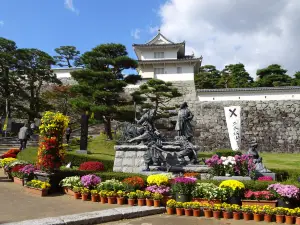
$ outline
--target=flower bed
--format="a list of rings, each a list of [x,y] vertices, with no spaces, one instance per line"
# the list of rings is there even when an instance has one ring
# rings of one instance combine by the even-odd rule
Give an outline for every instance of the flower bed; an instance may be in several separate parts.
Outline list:
[[[37,180],[30,180],[32,181],[28,181],[25,186],[26,187],[26,191],[30,193],[42,196],[44,196],[48,195],[48,191],[51,186],[48,182],[44,182]]]

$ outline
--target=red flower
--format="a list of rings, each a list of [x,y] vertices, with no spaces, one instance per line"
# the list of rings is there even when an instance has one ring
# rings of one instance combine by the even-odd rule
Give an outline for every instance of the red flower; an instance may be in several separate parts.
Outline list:
[[[7,158],[16,158],[17,157],[16,154],[8,153],[4,154],[1,156],[2,159]]]
[[[20,151],[20,150],[16,148],[11,148],[13,149],[10,149],[4,153],[4,155],[7,154],[13,154],[17,155]]]
[[[11,171],[12,172],[19,172],[21,168],[22,169],[25,165],[21,165],[19,164],[15,166],[14,166]]]
[[[122,182],[126,184],[134,187],[138,189],[140,189],[144,187],[145,185],[143,178],[136,176],[128,178],[127,178],[122,181]]]
[[[87,161],[89,162],[85,162],[80,165],[79,170],[86,171],[104,171],[104,166],[102,162],[92,161]]]

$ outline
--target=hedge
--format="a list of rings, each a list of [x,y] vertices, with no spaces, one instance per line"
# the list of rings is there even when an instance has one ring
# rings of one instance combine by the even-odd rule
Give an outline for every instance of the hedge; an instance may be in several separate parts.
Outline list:
[[[216,153],[219,157],[223,156],[225,157],[239,155],[243,154],[239,151],[234,151],[230,149],[219,149],[215,151],[215,155]]]
[[[114,162],[113,160],[108,160],[98,159],[94,157],[92,157],[87,154],[88,155],[82,154],[78,154],[70,152],[68,152],[65,157],[65,162],[66,164],[70,162],[72,162],[72,165],[75,166],[80,166],[80,164],[89,161],[98,161],[103,163],[105,171],[111,171],[113,170],[113,166]]]

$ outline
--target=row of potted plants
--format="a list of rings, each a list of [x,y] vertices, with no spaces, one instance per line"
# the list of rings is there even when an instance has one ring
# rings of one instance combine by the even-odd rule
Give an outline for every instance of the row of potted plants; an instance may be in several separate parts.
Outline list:
[[[268,205],[263,206],[251,205],[253,206],[247,205],[240,206],[236,204],[229,204],[225,203],[219,204],[214,204],[195,202],[176,202],[173,198],[167,202],[166,210],[169,215],[175,214],[179,216],[185,215],[186,216],[193,216],[197,217],[202,216],[209,218],[213,217],[217,219],[221,218],[238,220],[242,219],[247,220],[253,220],[257,222],[263,221],[268,222],[276,221],[276,223],[296,224],[300,225],[300,208],[291,209],[280,207],[276,207],[274,208]]]

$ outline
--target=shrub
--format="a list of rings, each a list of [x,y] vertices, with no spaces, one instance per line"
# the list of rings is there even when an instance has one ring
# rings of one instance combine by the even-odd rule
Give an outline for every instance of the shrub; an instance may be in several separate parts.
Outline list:
[[[92,161],[87,161],[89,162],[85,162],[81,164],[80,163],[79,170],[84,171],[104,171],[104,166],[102,162]]]
[[[239,151],[234,151],[230,149],[218,149],[217,151],[216,149],[215,155],[216,153],[219,157],[223,156],[225,157],[238,155],[242,155],[243,154]]]

